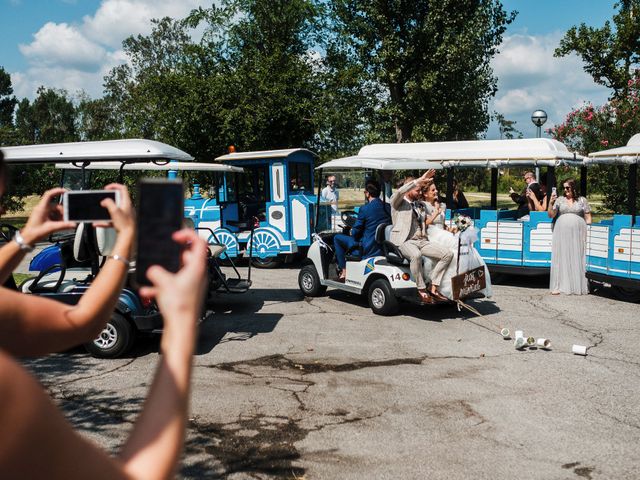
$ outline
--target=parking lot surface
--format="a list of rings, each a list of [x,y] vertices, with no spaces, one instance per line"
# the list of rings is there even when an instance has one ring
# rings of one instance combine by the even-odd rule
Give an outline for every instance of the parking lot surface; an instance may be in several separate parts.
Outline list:
[[[585,297],[549,296],[544,279],[510,279],[494,288],[493,299],[472,301],[482,317],[452,306],[423,307],[406,306],[398,317],[376,317],[360,297],[335,291],[321,298],[303,298],[298,289],[296,267],[273,270],[253,270],[254,287],[248,294],[221,297],[202,325],[194,371],[190,420],[181,478],[432,479],[487,479],[506,478],[585,479],[640,478],[640,402],[640,318],[638,305],[614,300],[606,290]],[[63,408],[68,418],[83,434],[115,452],[126,437],[147,393],[158,357],[158,340],[142,338],[127,359],[96,360],[77,350],[25,362]],[[498,331],[503,327],[552,340],[551,349],[515,350],[512,340],[504,340]],[[587,356],[572,355],[572,344],[589,346]]]

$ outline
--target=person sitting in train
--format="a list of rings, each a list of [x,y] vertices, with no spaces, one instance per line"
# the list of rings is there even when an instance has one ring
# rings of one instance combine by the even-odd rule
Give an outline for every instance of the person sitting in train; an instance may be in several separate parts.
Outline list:
[[[450,204],[450,209],[455,210],[469,208],[469,204],[463,192],[459,187],[456,179],[454,179],[452,184],[453,188],[452,198]]]
[[[518,205],[516,218],[524,221],[528,220],[528,216],[530,211],[530,206],[529,199],[527,195],[528,191],[532,191],[538,200],[538,201],[542,201],[543,197],[540,187],[533,172],[527,171],[523,176],[526,186],[521,195],[519,194],[510,186],[509,192],[511,199]]]
[[[532,190],[527,190],[527,198],[528,196],[530,210],[535,211],[547,211],[548,202],[550,195],[547,189],[547,180],[546,176],[543,176],[540,181],[540,189],[543,195],[541,202]]]
[[[381,188],[380,183],[374,180],[368,180],[364,192],[366,203],[359,210],[356,222],[351,229],[350,235],[338,234],[334,237],[334,245],[338,270],[339,280],[344,282],[346,274],[346,252],[357,246],[357,250],[352,250],[352,254],[361,256],[362,260],[383,254],[375,238],[376,229],[381,224],[387,224],[391,221],[389,205],[384,203],[380,199]]]

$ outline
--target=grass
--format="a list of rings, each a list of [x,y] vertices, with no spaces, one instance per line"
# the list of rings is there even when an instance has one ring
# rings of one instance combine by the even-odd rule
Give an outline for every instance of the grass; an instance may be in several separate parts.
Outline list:
[[[19,273],[12,273],[13,277],[16,284],[17,285],[19,285],[27,279],[32,277],[33,276],[29,274]]]

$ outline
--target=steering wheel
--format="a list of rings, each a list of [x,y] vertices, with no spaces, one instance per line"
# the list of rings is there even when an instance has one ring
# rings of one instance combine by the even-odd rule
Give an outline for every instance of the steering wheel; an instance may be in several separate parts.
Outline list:
[[[353,225],[355,225],[357,218],[357,214],[355,211],[351,210],[346,210],[341,212],[341,219],[344,224],[349,227],[353,227]]]

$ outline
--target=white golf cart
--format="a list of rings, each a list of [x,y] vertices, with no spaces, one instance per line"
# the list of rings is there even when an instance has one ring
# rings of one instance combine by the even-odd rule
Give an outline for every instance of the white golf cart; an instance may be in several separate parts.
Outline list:
[[[336,232],[323,232],[317,233],[300,270],[298,280],[300,290],[306,296],[312,297],[324,294],[328,287],[366,296],[373,312],[382,315],[393,315],[400,309],[400,300],[420,304],[415,281],[411,274],[408,261],[394,244],[389,241],[391,225],[381,224],[376,231],[376,240],[381,246],[384,255],[365,259],[346,252],[346,278],[344,282],[338,280],[333,243]],[[413,170],[442,169],[441,164],[409,159],[380,159],[357,157],[346,157],[328,162],[316,168],[322,171],[332,171],[350,169],[369,171],[400,170]],[[454,277],[454,301],[461,300],[485,288],[485,269],[481,266]],[[426,279],[432,267],[431,259],[425,258],[423,264]],[[353,223],[346,211],[342,216],[346,232]],[[459,244],[458,259],[471,247]]]

